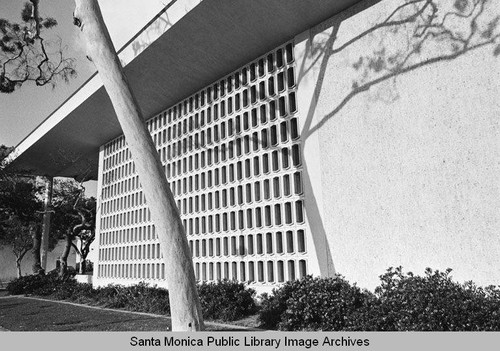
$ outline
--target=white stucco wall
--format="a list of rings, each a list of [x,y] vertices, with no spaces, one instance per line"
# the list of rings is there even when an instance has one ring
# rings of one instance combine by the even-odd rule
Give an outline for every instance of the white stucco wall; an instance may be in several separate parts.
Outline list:
[[[379,283],[378,276],[391,266],[400,266],[421,275],[426,267],[443,270],[450,266],[457,281],[472,280],[482,285],[500,283],[500,120],[500,57],[493,54],[495,45],[486,45],[449,60],[428,64],[371,86],[369,90],[358,93],[336,112],[331,114],[353,90],[353,81],[359,85],[375,80],[388,72],[382,65],[379,72],[365,71],[369,56],[409,52],[405,47],[411,40],[412,26],[402,27],[396,32],[385,29],[377,30],[335,52],[350,40],[384,19],[402,2],[385,0],[378,4],[337,16],[296,38],[299,73],[299,110],[301,114],[305,164],[309,174],[309,187],[306,180],[306,205],[310,227],[317,239],[316,250],[320,256],[330,255],[335,271],[361,287],[372,288]],[[408,63],[418,64],[429,58],[451,54],[450,45],[443,42],[428,44]],[[491,0],[483,16],[491,18],[500,14],[499,1]],[[452,9],[453,1],[436,1],[442,7],[441,15]],[[324,47],[332,44],[334,53],[325,56]],[[469,27],[457,22],[453,26],[466,32]],[[480,29],[488,22],[479,20]],[[323,260],[316,267],[318,274]]]

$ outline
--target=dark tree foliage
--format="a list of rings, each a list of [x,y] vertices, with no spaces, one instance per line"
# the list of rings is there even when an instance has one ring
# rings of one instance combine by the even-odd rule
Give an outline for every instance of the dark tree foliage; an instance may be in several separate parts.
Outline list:
[[[5,180],[7,176],[5,172],[4,171],[5,163],[8,155],[12,152],[14,148],[12,147],[8,147],[4,145],[0,145],[0,181]]]
[[[4,167],[0,166],[0,246],[10,246],[17,259],[18,272],[20,276],[20,263],[26,253],[33,249],[40,250],[34,246],[34,239],[40,239],[42,226],[44,185],[37,181],[37,177],[31,176],[20,176],[2,171]],[[81,256],[84,263],[95,236],[94,223],[96,203],[95,198],[83,198],[83,189],[78,183],[68,180],[57,179],[53,199],[54,211],[52,229],[49,235],[49,250],[53,249],[61,239],[68,238],[68,255],[72,245]],[[0,165],[4,161],[13,148],[0,145]],[[73,242],[76,237],[81,238],[79,248]],[[85,270],[84,264],[81,263],[82,269]]]
[[[56,80],[61,79],[67,82],[76,76],[76,72],[74,68],[74,58],[64,58],[62,44],[60,40],[53,41],[45,39],[43,34],[57,25],[57,21],[52,17],[40,17],[39,6],[39,0],[31,0],[24,4],[21,14],[21,23],[15,23],[0,17],[0,93],[12,93],[25,82],[32,81],[38,86],[50,85],[54,86]]]

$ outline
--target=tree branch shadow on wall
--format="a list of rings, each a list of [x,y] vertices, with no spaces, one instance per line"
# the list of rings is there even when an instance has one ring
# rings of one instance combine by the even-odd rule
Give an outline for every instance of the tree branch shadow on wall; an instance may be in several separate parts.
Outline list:
[[[493,56],[497,58],[500,54],[499,11],[492,11],[498,4],[498,0],[456,0],[452,2],[437,0],[408,0],[393,9],[388,16],[364,31],[336,47],[338,39],[337,35],[344,21],[379,2],[372,0],[358,4],[340,14],[327,26],[332,28],[331,33],[321,32],[321,28],[314,30],[306,45],[306,56],[302,62],[298,64],[298,83],[313,70],[318,70],[313,94],[301,134],[304,146],[312,134],[320,130],[325,124],[339,113],[352,99],[374,87],[388,84],[388,90],[375,97],[389,104],[399,98],[397,90],[397,78],[407,73],[429,66],[452,61],[468,53],[481,48],[491,47]],[[372,52],[364,54],[350,64],[355,73],[350,90],[344,95],[330,112],[322,116],[315,116],[318,100],[323,88],[323,83],[330,60],[355,44],[368,42],[366,51]],[[332,275],[335,271],[333,260],[329,243],[311,181],[307,161],[303,156],[304,187],[306,194],[308,223],[315,223],[315,230],[312,234],[322,275]]]
[[[173,25],[166,10],[176,2],[172,0],[172,2],[164,7],[163,13],[154,20],[141,35],[136,38],[138,39],[132,42],[132,48],[134,52],[134,57],[136,57],[146,49],[150,45],[160,36],[168,30]]]
[[[493,17],[485,11],[488,6],[494,6],[496,0],[456,0],[453,5],[453,10],[443,13],[439,0],[415,0],[409,1],[398,7],[381,23],[376,25],[335,49],[333,47],[334,40],[328,39],[322,47],[313,49],[322,51],[323,60],[318,82],[322,83],[326,65],[330,57],[342,51],[362,38],[370,36],[374,39],[380,39],[378,47],[370,54],[362,56],[356,61],[352,63],[352,67],[359,73],[359,77],[352,81],[352,89],[331,112],[323,116],[319,122],[313,127],[308,128],[302,137],[306,139],[325,124],[329,119],[333,117],[351,100],[359,94],[367,91],[371,88],[384,82],[392,80],[394,84],[398,77],[423,67],[454,60],[472,51],[489,46],[493,46],[492,55],[496,57],[500,56],[500,15]],[[406,42],[398,42],[397,38],[406,36]],[[394,50],[390,46],[396,43],[400,46]],[[309,126],[313,123],[308,119]]]

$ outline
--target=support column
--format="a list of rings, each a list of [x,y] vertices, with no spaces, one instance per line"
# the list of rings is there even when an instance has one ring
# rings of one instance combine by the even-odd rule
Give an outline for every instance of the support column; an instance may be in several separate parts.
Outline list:
[[[44,209],[43,222],[41,250],[41,266],[44,271],[48,270],[47,269],[47,259],[49,248],[50,226],[52,206],[53,182],[53,177],[47,177],[45,198],[44,201]]]

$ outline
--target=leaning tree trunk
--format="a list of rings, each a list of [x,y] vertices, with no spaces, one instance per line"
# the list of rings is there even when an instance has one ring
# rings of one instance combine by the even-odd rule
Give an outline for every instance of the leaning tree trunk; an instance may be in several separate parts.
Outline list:
[[[19,278],[22,276],[21,263],[26,253],[29,252],[29,247],[26,247],[17,252],[13,252],[16,257],[16,265],[18,277]]]
[[[66,242],[65,243],[65,247],[60,259],[60,265],[59,276],[61,277],[65,277],[67,273],[68,264],[67,263],[68,256],[69,256],[72,245],[72,237],[70,233],[67,233],[65,237]]]
[[[81,259],[80,268],[80,274],[85,274],[87,271],[87,257],[90,251],[90,246],[94,240],[95,236],[95,232],[92,232],[92,234],[85,242],[81,247],[80,252],[80,261]]]
[[[194,271],[187,240],[174,198],[170,190],[159,158],[151,137],[145,125],[138,105],[125,77],[120,63],[103,20],[97,0],[76,0],[76,7],[74,15],[74,22],[82,31],[84,40],[87,45],[87,55],[95,65],[111,100],[134,161],[160,242],[163,255],[167,269],[166,276],[169,291],[172,322],[172,331],[192,331],[204,329],[203,319],[195,281]]]
[[[41,257],[40,253],[41,245],[41,228],[39,225],[35,225],[31,228],[32,232],[33,244],[32,248],[33,262],[33,264],[32,269],[34,274],[44,274],[44,271],[41,265]]]
[[[46,192],[44,202],[43,228],[42,232],[41,251],[41,267],[45,272],[47,268],[47,260],[49,245],[50,228],[51,210],[52,199],[53,185],[53,177],[48,177],[46,187]]]

